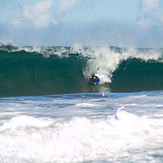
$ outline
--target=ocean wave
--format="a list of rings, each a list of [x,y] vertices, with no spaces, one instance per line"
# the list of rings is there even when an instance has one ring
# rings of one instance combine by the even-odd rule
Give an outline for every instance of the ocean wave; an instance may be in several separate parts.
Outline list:
[[[104,46],[84,47],[79,44],[75,44],[71,47],[21,47],[17,47],[10,44],[4,44],[0,46],[0,87],[1,91],[0,96],[35,95],[62,93],[92,92],[108,91],[115,92],[137,91],[163,89],[163,62],[163,49],[142,49],[124,48]],[[100,78],[100,85],[96,87],[89,85],[88,76],[93,73],[97,74]]]

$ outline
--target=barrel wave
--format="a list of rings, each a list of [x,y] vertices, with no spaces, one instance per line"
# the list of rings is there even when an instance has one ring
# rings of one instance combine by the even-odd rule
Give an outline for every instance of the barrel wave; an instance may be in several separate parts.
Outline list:
[[[78,45],[71,47],[15,47],[11,45],[2,45],[0,48],[0,96],[30,96],[37,95],[60,94],[90,92],[132,92],[148,90],[163,90],[163,72],[162,53],[162,49],[129,49],[104,46],[106,47],[82,47]],[[90,73],[96,73],[101,79],[99,86],[92,86],[89,82],[88,77]]]

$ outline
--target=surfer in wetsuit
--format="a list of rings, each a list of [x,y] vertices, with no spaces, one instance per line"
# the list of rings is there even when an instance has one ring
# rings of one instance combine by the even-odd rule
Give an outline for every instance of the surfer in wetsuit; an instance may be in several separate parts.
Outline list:
[[[93,74],[89,76],[90,81],[94,84],[92,85],[97,85],[100,81],[99,77]]]

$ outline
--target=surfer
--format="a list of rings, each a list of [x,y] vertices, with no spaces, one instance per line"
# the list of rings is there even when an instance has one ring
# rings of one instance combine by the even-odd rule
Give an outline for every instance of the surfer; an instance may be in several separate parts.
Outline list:
[[[92,85],[96,85],[99,84],[100,80],[99,77],[93,74],[89,76],[90,81],[94,84]]]

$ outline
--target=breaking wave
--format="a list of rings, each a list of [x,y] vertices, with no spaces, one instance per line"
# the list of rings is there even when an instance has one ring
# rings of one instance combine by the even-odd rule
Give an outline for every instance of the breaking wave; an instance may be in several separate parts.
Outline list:
[[[150,90],[159,90],[163,89],[163,56],[162,58],[163,49],[142,49],[124,48],[104,46],[102,47],[84,47],[78,44],[71,47],[63,47],[59,46],[51,47],[17,47],[7,44],[2,44],[0,47],[0,96],[12,96],[35,95],[40,95],[62,93],[96,92],[126,92]],[[92,73],[96,73],[101,79],[100,85],[95,87],[89,84],[88,77]]]

